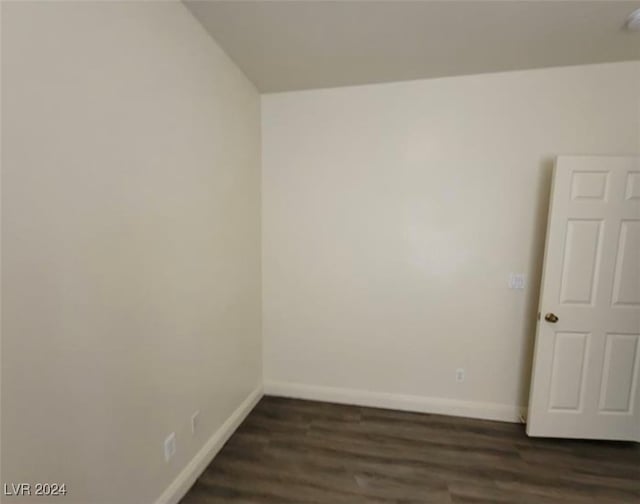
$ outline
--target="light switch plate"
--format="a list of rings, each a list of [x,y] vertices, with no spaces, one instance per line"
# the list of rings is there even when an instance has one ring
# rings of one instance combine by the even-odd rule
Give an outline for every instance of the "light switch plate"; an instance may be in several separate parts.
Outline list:
[[[510,273],[509,278],[509,289],[525,289],[525,275],[522,273]]]
[[[200,415],[199,409],[192,414],[191,419],[191,430],[193,435],[195,435],[198,429],[199,419],[199,413]]]
[[[164,440],[164,450],[165,462],[169,462],[171,458],[175,455],[176,449],[176,437],[174,431]]]

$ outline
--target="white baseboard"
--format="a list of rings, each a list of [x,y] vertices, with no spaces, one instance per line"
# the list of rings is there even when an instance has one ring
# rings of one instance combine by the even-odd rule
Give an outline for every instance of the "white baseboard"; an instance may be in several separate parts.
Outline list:
[[[223,424],[209,439],[157,500],[155,504],[177,504],[184,496],[200,475],[213,459],[257,403],[263,397],[263,387],[259,386],[248,396]]]
[[[457,416],[520,423],[526,416],[526,408],[517,406],[496,403],[471,401],[369,391],[353,389],[318,386],[287,382],[275,381],[266,381],[264,385],[264,394],[268,395],[329,402],[406,411]]]

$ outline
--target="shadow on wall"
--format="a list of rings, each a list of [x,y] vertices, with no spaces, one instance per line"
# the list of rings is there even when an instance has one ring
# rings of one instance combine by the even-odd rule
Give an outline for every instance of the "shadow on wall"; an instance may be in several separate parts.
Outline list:
[[[528,403],[537,320],[537,315],[540,292],[545,245],[552,176],[555,158],[546,158],[541,161],[538,177],[535,219],[531,244],[530,262],[528,270],[530,271],[530,288],[527,293],[528,297],[526,303],[524,325],[523,331],[526,336],[526,342],[523,348],[523,354],[521,355],[519,396],[523,398],[523,406]]]

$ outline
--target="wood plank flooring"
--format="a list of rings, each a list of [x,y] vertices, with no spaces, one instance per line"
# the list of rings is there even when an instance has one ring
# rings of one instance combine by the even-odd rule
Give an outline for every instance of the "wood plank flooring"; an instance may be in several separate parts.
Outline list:
[[[474,503],[481,502],[537,504],[556,503],[640,503],[640,445],[633,443],[541,439],[527,438],[522,425],[444,416],[420,414],[271,397],[264,397],[183,499],[180,504],[240,503],[245,504],[353,504]]]

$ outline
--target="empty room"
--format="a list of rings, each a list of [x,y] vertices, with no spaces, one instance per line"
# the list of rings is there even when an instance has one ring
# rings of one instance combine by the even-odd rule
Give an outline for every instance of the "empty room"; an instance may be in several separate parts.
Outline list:
[[[0,503],[9,504],[285,504],[640,503],[640,0],[421,0],[0,0],[0,195]]]

